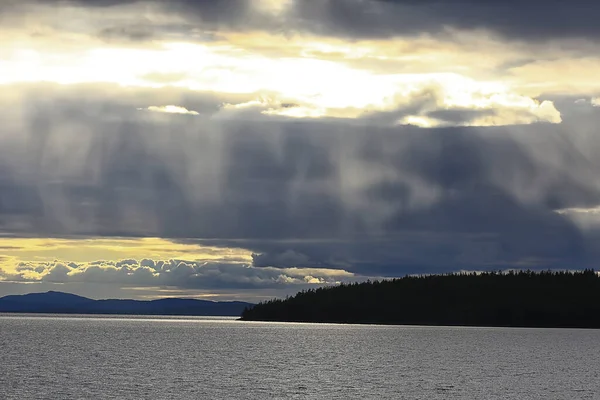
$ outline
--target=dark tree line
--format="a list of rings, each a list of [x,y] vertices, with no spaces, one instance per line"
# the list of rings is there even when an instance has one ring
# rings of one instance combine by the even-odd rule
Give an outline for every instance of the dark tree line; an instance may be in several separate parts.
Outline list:
[[[306,290],[284,300],[276,299],[260,303],[243,311],[242,320],[312,322],[362,323],[421,325],[506,326],[517,327],[567,327],[600,328],[600,277],[592,269],[581,272],[497,272],[420,276],[409,276],[398,279],[349,284]]]

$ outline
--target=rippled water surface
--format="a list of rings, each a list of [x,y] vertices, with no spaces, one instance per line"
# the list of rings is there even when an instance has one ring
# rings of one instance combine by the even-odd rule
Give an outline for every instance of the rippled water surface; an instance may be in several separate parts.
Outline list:
[[[0,399],[356,399],[600,399],[600,332],[591,330],[557,330],[523,329],[365,326],[262,323],[243,323],[231,319],[78,317],[48,316],[5,316],[0,316]]]

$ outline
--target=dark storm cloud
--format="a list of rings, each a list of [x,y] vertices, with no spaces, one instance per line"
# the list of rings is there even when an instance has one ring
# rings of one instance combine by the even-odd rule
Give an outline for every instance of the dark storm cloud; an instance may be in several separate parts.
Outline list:
[[[298,18],[308,22],[313,29],[323,32],[358,37],[384,37],[425,32],[440,32],[446,27],[465,29],[487,29],[510,37],[538,39],[573,37],[596,37],[600,31],[596,21],[600,11],[600,6],[592,2],[584,1],[565,2],[560,0],[540,1],[495,0],[487,1],[463,0],[444,1],[434,0],[415,1],[411,0],[391,0],[373,1],[351,0],[325,0],[321,1],[296,1],[295,11]]]
[[[22,0],[24,1],[0,2],[0,26],[13,34],[18,34],[30,39],[55,39],[55,43],[74,44],[68,35],[75,32],[80,40],[86,37],[100,40],[115,46],[153,46],[157,40],[167,40],[175,42],[209,42],[218,38],[218,31],[244,30],[258,28],[270,31],[278,30],[281,23],[251,6],[251,2],[246,0],[208,1],[196,1],[192,2],[184,0],[162,1],[126,1],[81,0],[65,1],[43,0]]]
[[[200,112],[199,116],[167,115],[140,111],[136,108],[156,105],[155,99],[171,99],[168,90],[152,96],[95,91],[89,87],[53,88],[42,93],[23,90],[23,102],[2,101],[0,112],[5,124],[0,132],[0,226],[4,232],[32,235],[143,235],[198,240],[206,244],[242,247],[256,252],[255,266],[336,268],[367,275],[398,275],[404,273],[518,267],[576,267],[595,263],[596,236],[578,229],[566,216],[555,213],[554,209],[600,205],[598,182],[600,149],[587,127],[598,117],[593,109],[588,116],[566,114],[563,125],[542,124],[522,127],[422,129],[408,127],[382,128],[359,122],[269,120],[267,116],[252,120],[215,120],[222,98],[188,94],[175,103]]]
[[[355,38],[386,38],[397,35],[410,35],[424,33],[439,33],[448,27],[462,29],[485,29],[511,38],[539,40],[573,38],[596,38],[600,32],[597,20],[600,13],[600,5],[586,0],[567,2],[559,0],[536,0],[528,1],[506,0],[477,1],[473,0],[454,0],[450,1],[428,0],[417,1],[411,0],[295,0],[290,8],[282,15],[270,14],[256,7],[257,2],[249,0],[172,0],[168,1],[102,0],[75,0],[68,2],[52,0],[28,0],[27,4],[58,5],[73,4],[82,6],[104,8],[126,5],[138,4],[142,7],[151,3],[163,6],[165,11],[175,12],[186,17],[193,25],[205,29],[227,28],[237,30],[254,29],[284,32],[306,32]],[[23,2],[9,2],[0,7],[0,11],[22,6]]]
[[[365,132],[359,157],[381,168],[392,168],[398,176],[408,171],[441,190],[440,196],[433,204],[423,207],[409,206],[415,187],[408,183],[390,180],[374,181],[363,189],[372,206],[357,214],[342,214],[339,220],[322,220],[318,212],[302,222],[317,226],[322,222],[329,230],[336,225],[340,231],[318,232],[316,240],[281,241],[276,239],[248,241],[240,244],[256,252],[255,266],[288,265],[291,259],[306,266],[343,268],[359,274],[383,275],[426,272],[453,271],[463,269],[521,267],[537,268],[579,266],[587,262],[585,238],[581,232],[562,216],[552,212],[553,208],[569,207],[574,204],[595,205],[600,200],[598,191],[564,176],[557,170],[545,171],[505,129],[482,131],[472,129],[467,132],[456,130],[383,133]],[[529,184],[533,185],[549,176],[552,181],[530,202],[519,201],[515,196]],[[374,233],[364,224],[369,213],[377,213],[379,208],[392,208],[393,212],[384,221],[380,231]],[[582,160],[574,167],[585,175],[591,168]],[[561,140],[555,133],[541,139],[559,145]],[[510,187],[513,180],[523,180],[523,188]],[[343,228],[352,225],[352,234],[346,235]],[[530,130],[529,135],[544,134]]]
[[[167,1],[145,0],[74,0],[70,1],[48,0],[25,0],[21,2],[11,2],[0,4],[0,17],[4,14],[18,17],[26,17],[23,21],[36,18],[36,13],[63,9],[69,6],[83,8],[89,8],[94,13],[115,11],[119,16],[116,20],[113,15],[101,22],[105,26],[97,33],[101,36],[116,37],[120,35],[126,38],[143,39],[151,38],[155,34],[170,34],[180,32],[191,34],[194,29],[204,29],[208,30],[223,29],[243,30],[251,28],[257,28],[269,30],[280,28],[281,21],[255,7],[256,3],[250,0],[171,0]],[[179,15],[190,22],[175,24],[155,19],[157,15],[156,10],[161,10],[164,15]],[[152,8],[154,16],[148,16],[149,6],[160,8]],[[62,29],[70,29],[67,25]],[[51,14],[41,16],[46,18]]]

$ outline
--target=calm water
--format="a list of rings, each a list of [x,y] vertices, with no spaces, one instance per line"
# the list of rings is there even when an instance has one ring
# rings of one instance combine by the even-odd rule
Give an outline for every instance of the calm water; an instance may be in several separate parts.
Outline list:
[[[263,323],[244,323],[232,320],[207,319],[86,317],[34,316],[0,316],[0,399],[350,399],[600,399],[600,331],[476,328],[391,327]]]

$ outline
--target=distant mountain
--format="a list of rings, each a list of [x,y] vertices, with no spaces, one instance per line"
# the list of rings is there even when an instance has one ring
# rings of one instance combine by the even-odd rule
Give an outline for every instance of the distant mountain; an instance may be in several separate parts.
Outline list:
[[[240,316],[244,309],[254,305],[250,303],[234,301],[230,302],[219,302],[191,299],[171,298],[147,301],[110,299],[106,300],[95,300],[67,293],[50,291],[45,293],[34,293],[23,295],[13,295],[0,298],[0,312],[9,313],[52,313],[75,314],[118,314],[141,315],[179,315],[202,316]]]

